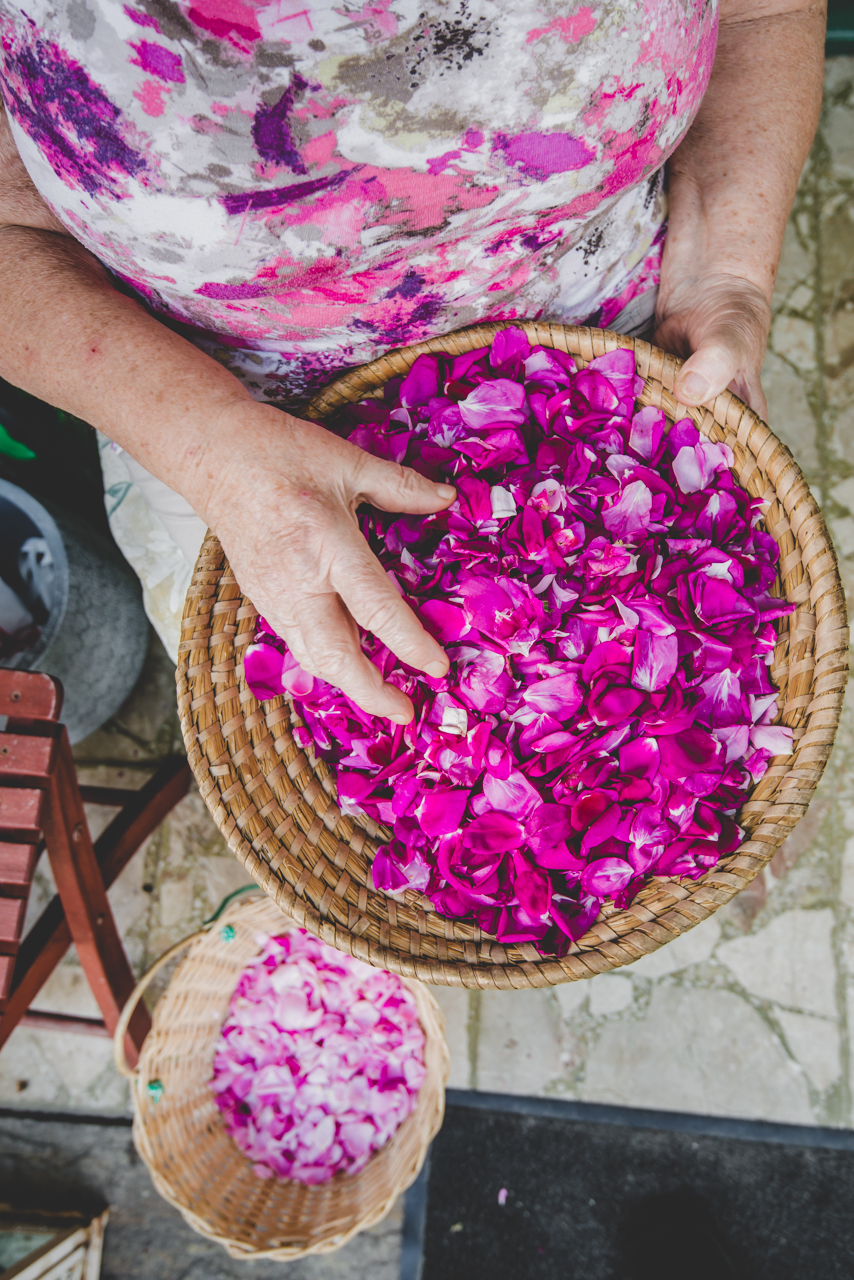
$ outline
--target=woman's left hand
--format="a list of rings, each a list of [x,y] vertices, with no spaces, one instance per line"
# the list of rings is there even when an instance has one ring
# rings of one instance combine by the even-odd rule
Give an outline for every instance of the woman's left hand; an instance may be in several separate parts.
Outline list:
[[[761,384],[761,372],[770,328],[771,312],[768,299],[759,287],[748,279],[724,272],[703,275],[693,272],[687,277],[673,279],[665,256],[656,317],[655,344],[687,359],[677,377],[674,393],[680,403],[690,407],[711,400],[726,388],[733,391],[764,419],[767,415],[767,404]]]
[[[678,401],[690,407],[708,401],[729,388],[764,418],[768,409],[759,379],[771,321],[770,305],[785,230],[799,178],[812,141],[820,110],[824,61],[824,0],[719,0],[720,26],[711,78],[693,125],[668,161],[669,211],[654,340],[660,346],[686,359],[673,388]]]

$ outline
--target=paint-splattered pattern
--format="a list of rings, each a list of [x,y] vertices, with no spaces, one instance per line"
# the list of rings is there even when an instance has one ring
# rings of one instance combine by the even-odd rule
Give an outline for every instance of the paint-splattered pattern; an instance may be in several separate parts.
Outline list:
[[[293,403],[339,368],[368,360],[388,347],[489,318],[528,316],[638,327],[651,313],[666,216],[660,168],[692,121],[710,74],[716,35],[715,0],[591,0],[587,4],[506,0],[134,0],[0,0],[3,95],[23,159],[42,195],[71,231],[158,312],[243,377],[255,395]]]

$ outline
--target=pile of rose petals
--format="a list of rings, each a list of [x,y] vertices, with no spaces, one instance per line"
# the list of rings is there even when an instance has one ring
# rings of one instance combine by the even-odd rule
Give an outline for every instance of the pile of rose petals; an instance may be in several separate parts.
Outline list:
[[[356,1172],[389,1140],[413,1108],[424,1074],[424,1037],[413,996],[400,979],[339,952],[300,930],[281,938],[258,937],[263,950],[246,968],[234,993],[214,1057],[212,1085],[228,1131],[251,1161],[258,1177],[278,1176],[313,1184],[328,1181],[337,1171]]]
[[[773,594],[779,549],[760,524],[762,506],[733,481],[731,449],[702,437],[687,417],[668,430],[662,410],[635,407],[642,386],[632,352],[622,349],[597,358],[579,372],[565,353],[529,344],[522,330],[500,331],[490,347],[459,356],[421,355],[405,378],[388,383],[384,398],[348,407],[335,428],[368,451],[456,485],[458,498],[447,511],[424,517],[371,511],[362,518],[363,532],[391,578],[452,661],[447,677],[438,681],[406,667],[373,636],[363,635],[363,648],[388,680],[411,696],[417,716],[405,729],[367,715],[337,689],[306,674],[263,621],[245,659],[246,680],[259,699],[287,693],[306,721],[297,734],[334,765],[343,810],[364,813],[393,829],[373,861],[374,885],[387,893],[419,889],[443,916],[470,919],[503,943],[532,943],[540,954],[561,955],[589,928],[606,897],[626,907],[650,874],[699,877],[740,843],[734,816],[772,757],[791,753],[792,730],[775,724],[778,693],[769,676],[778,619],[793,608]]]

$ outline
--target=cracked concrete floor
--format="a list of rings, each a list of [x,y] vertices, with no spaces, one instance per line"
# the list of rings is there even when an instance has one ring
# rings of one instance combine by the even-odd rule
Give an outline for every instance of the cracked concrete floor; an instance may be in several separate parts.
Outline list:
[[[832,760],[808,815],[760,879],[708,922],[627,969],[546,992],[475,993],[438,989],[447,1017],[455,1086],[798,1122],[852,1127],[852,1028],[854,1024],[854,712],[848,703]],[[802,181],[784,249],[765,376],[771,425],[794,451],[828,516],[848,592],[854,584],[854,58],[828,62],[826,102],[819,135]],[[188,796],[134,859],[110,893],[134,965],[139,970],[202,920],[226,893],[248,879],[220,840],[198,796]],[[0,1105],[116,1112],[128,1108],[126,1087],[112,1069],[108,1041],[19,1028],[0,1056]],[[87,781],[141,779],[159,755],[179,744],[172,671],[154,642],[143,682],[117,718],[76,750]],[[38,1008],[95,1013],[94,1004],[72,955],[42,992]],[[43,867],[29,912],[34,915],[51,889]],[[104,823],[105,811],[92,810],[93,825]]]

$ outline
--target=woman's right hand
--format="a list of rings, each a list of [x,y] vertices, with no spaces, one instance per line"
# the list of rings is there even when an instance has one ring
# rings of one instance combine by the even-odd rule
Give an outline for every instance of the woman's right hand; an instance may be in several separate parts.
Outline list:
[[[358,626],[374,634],[406,664],[437,678],[445,674],[450,663],[439,644],[427,633],[374,556],[359,529],[355,510],[364,501],[386,511],[425,515],[446,508],[456,495],[451,485],[435,484],[411,469],[375,457],[313,423],[243,399],[215,424],[194,458],[185,458],[168,483],[182,492],[219,537],[241,588],[280,636],[306,671],[339,687],[366,711],[406,724],[413,718],[413,707],[407,695],[386,682],[360,648]]]

